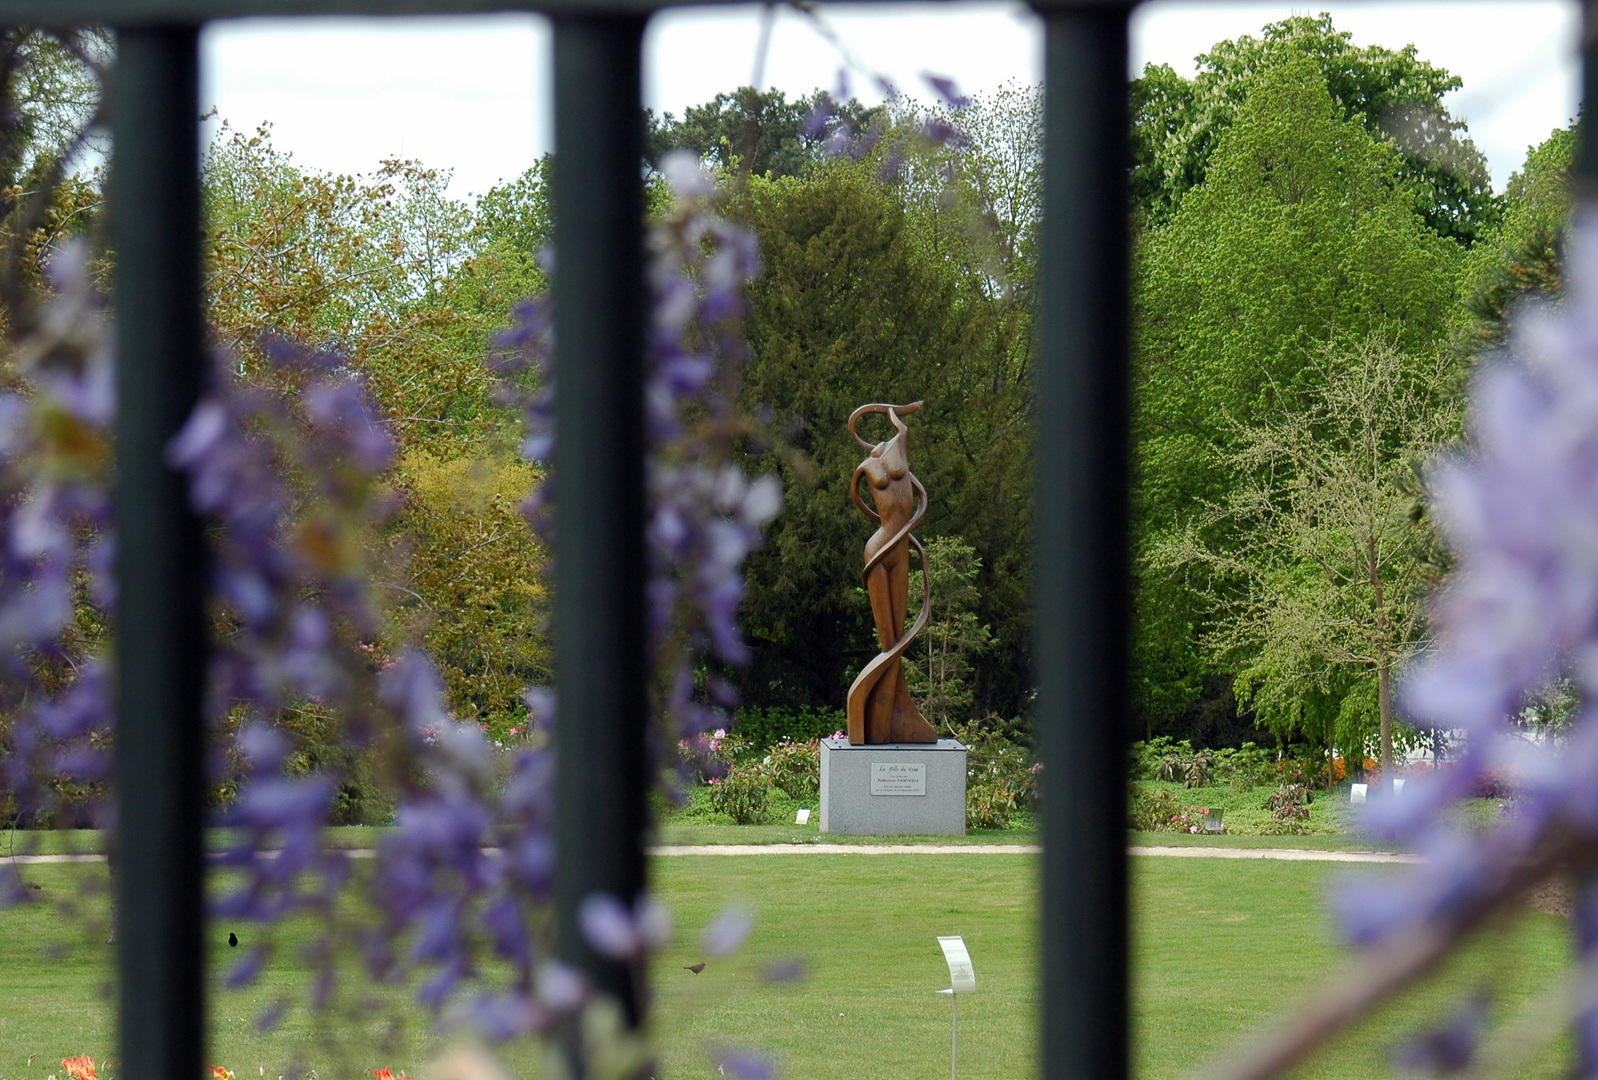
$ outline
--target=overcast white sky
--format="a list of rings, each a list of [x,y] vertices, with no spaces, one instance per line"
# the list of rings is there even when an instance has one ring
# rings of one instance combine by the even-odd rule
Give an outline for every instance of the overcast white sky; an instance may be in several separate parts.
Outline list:
[[[368,172],[385,156],[411,157],[454,171],[454,194],[477,193],[526,169],[552,142],[549,26],[539,17],[519,15],[440,19],[314,19],[242,20],[211,24],[204,34],[202,96],[237,128],[272,122],[275,143],[304,165],[340,172]],[[1325,11],[1360,44],[1417,45],[1421,56],[1462,77],[1466,86],[1448,102],[1488,158],[1500,189],[1532,145],[1573,117],[1579,97],[1576,49],[1579,14],[1576,0],[1480,0],[1287,4],[1268,1],[1209,3],[1199,0],[1153,0],[1134,14],[1130,68],[1162,61],[1189,75],[1197,52],[1288,15]],[[920,72],[951,75],[968,93],[1041,78],[1041,38],[1038,19],[1019,3],[821,5],[824,17],[861,62],[924,97]],[[645,98],[652,108],[677,112],[752,80],[763,7],[742,5],[669,11],[654,18],[645,41]],[[763,83],[797,95],[835,83],[838,51],[793,10],[777,9]],[[858,79],[852,88],[866,101],[877,99]]]

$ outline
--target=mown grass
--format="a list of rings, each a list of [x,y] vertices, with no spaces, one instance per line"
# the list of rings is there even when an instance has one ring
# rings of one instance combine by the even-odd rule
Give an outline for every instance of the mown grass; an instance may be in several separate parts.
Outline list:
[[[1348,951],[1337,942],[1327,910],[1328,887],[1353,875],[1403,872],[1393,867],[1352,868],[1301,862],[1134,858],[1133,866],[1134,1054],[1136,1076],[1152,1080],[1183,1076],[1275,1017],[1285,1017],[1328,976],[1348,962]],[[1570,950],[1565,920],[1526,908],[1482,934],[1437,976],[1403,995],[1307,1062],[1296,1075],[1316,1080],[1390,1075],[1394,1047],[1425,1025],[1440,1023],[1466,995],[1483,986],[1492,990],[1495,1023],[1550,991],[1569,970]],[[1562,1040],[1543,1048],[1517,1076],[1555,1078],[1569,1074],[1569,1047]]]
[[[948,1000],[931,992],[947,980],[934,936],[962,933],[976,962],[980,990],[961,1002],[962,1075],[977,1080],[1019,1078],[1036,1073],[1036,858],[1023,855],[904,855],[869,857],[819,854],[767,857],[671,857],[654,860],[655,888],[675,913],[679,930],[654,967],[656,1030],[663,1078],[721,1080],[706,1051],[716,1043],[763,1047],[781,1060],[788,1078],[867,1080],[939,1075],[947,1065]],[[1154,1079],[1185,1075],[1259,1022],[1288,1011],[1344,960],[1324,910],[1327,883],[1351,871],[1322,864],[1134,858],[1134,1074]],[[0,914],[0,1078],[44,1077],[69,1053],[111,1058],[108,951],[100,927],[89,934],[53,905],[65,901],[103,912],[103,896],[79,897],[76,883],[103,881],[104,866],[27,867],[42,902]],[[209,933],[215,984],[210,1058],[241,1077],[289,1075],[294,1062],[328,1080],[387,1065],[417,1077],[442,1042],[405,1003],[411,989],[350,986],[344,1015],[333,1022],[344,1056],[318,1042],[318,1030],[302,1007],[290,1009],[277,1031],[261,1035],[250,1022],[280,995],[303,1003],[306,977],[295,946],[309,937],[303,925],[285,936],[258,985],[244,992],[219,989],[224,971],[255,939],[248,927],[240,951],[226,948],[227,926],[211,925]],[[1530,911],[1486,936],[1439,977],[1371,1020],[1301,1070],[1310,1078],[1383,1076],[1394,1043],[1479,985],[1492,984],[1501,1016],[1553,983],[1569,966],[1564,921]],[[757,927],[745,951],[694,976],[683,967],[703,959],[696,933],[724,903],[746,900],[758,913]],[[807,978],[792,986],[768,983],[761,975],[769,962],[802,959]],[[1556,1044],[1521,1075],[1552,1076],[1567,1071],[1567,1051]],[[512,1076],[538,1076],[537,1050],[526,1048],[505,1054]],[[376,1050],[396,1009],[408,1019],[387,1051]]]

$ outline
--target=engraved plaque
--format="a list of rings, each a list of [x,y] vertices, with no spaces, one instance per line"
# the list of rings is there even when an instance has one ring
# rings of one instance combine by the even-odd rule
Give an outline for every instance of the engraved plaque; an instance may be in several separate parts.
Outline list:
[[[922,763],[889,763],[873,762],[872,766],[870,794],[874,796],[924,796],[926,792],[926,765]]]

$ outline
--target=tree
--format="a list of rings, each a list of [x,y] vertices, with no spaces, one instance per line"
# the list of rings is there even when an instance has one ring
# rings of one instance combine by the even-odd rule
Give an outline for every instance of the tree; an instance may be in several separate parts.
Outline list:
[[[525,715],[523,696],[527,686],[551,682],[550,645],[541,630],[548,608],[543,578],[546,560],[542,546],[531,537],[519,505],[540,481],[539,469],[514,457],[439,457],[417,449],[400,460],[394,478],[405,507],[384,533],[393,556],[390,567],[395,616],[403,623],[399,639],[420,641],[442,669],[451,706],[461,715],[482,720],[498,738]]]
[[[1238,432],[1317,392],[1322,371],[1314,359],[1326,342],[1382,333],[1402,352],[1424,356],[1444,340],[1461,250],[1426,227],[1393,181],[1397,153],[1339,114],[1313,61],[1296,56],[1264,70],[1214,153],[1204,184],[1188,194],[1165,227],[1145,233],[1136,248],[1134,299],[1135,429],[1134,522],[1136,549],[1145,556],[1205,506],[1223,504],[1236,481],[1227,462]],[[1217,674],[1215,653],[1203,645],[1212,609],[1196,570],[1179,576],[1138,562],[1134,687],[1143,706],[1167,709],[1165,723]],[[1217,549],[1241,550],[1251,539],[1236,530],[1206,538]],[[1233,528],[1217,519],[1214,530]]]
[[[1454,119],[1442,103],[1443,96],[1463,85],[1457,77],[1419,58],[1414,44],[1395,52],[1380,46],[1355,47],[1349,33],[1336,31],[1328,14],[1294,17],[1267,25],[1258,39],[1248,36],[1218,43],[1198,59],[1199,69],[1193,80],[1183,78],[1167,65],[1150,65],[1132,82],[1133,148],[1132,192],[1135,210],[1150,227],[1167,223],[1188,193],[1204,184],[1213,154],[1257,84],[1261,73],[1295,56],[1313,62],[1342,119],[1354,121],[1399,152],[1390,181],[1407,193],[1418,213],[1435,232],[1470,245],[1495,223],[1499,215],[1484,157],[1467,138],[1465,123]]]
[[[1306,727],[1317,704],[1329,749],[1336,739],[1328,720],[1357,718],[1369,683],[1374,681],[1384,775],[1392,777],[1393,675],[1424,647],[1424,603],[1435,578],[1430,524],[1417,510],[1412,478],[1419,463],[1458,434],[1459,413],[1447,396],[1442,355],[1412,357],[1378,335],[1325,347],[1314,362],[1316,390],[1281,402],[1274,411],[1241,428],[1224,462],[1240,481],[1221,502],[1205,508],[1150,556],[1151,566],[1174,568],[1197,563],[1210,571],[1208,597],[1219,613],[1208,647],[1236,668],[1237,695],[1263,725],[1283,734]],[[1213,543],[1216,523],[1247,534],[1248,545],[1232,548]]]
[[[518,509],[541,477],[515,454],[515,417],[492,400],[493,378],[484,363],[492,333],[506,324],[511,305],[546,284],[535,257],[548,234],[547,158],[522,177],[485,193],[475,211],[444,194],[448,176],[413,162],[386,161],[373,177],[335,176],[300,168],[272,146],[267,128],[248,135],[225,128],[206,155],[204,178],[209,312],[217,338],[235,355],[240,376],[286,395],[297,389],[261,355],[263,337],[275,336],[332,352],[372,390],[404,452],[390,479],[400,511],[368,538],[395,620],[374,650],[413,640],[424,644],[440,665],[450,706],[458,715],[489,717],[501,733],[519,717],[521,688],[549,675],[540,572],[545,560]]]
[[[711,102],[687,108],[680,121],[670,111],[657,118],[651,109],[647,114],[646,159],[653,168],[670,149],[687,149],[729,174],[744,169],[753,175],[773,178],[799,176],[822,158],[822,150],[840,130],[862,132],[884,119],[881,107],[866,108],[853,98],[839,103],[823,90],[790,102],[779,88],[762,91],[746,85],[728,93],[719,93]]]
[[[1536,295],[1555,299],[1562,294],[1562,250],[1572,205],[1572,172],[1577,135],[1575,124],[1552,133],[1542,144],[1529,150],[1523,168],[1512,176],[1504,194],[1504,211],[1501,223],[1471,250],[1462,269],[1460,293],[1464,306],[1455,344],[1464,355],[1504,343],[1514,306]]]
[[[783,511],[768,532],[767,546],[751,559],[745,613],[754,659],[743,688],[750,706],[841,705],[850,674],[877,652],[867,604],[859,591],[860,551],[871,527],[849,503],[846,487],[861,453],[844,428],[852,408],[869,401],[927,401],[910,434],[911,465],[932,495],[922,537],[959,536],[981,559],[979,617],[1003,644],[979,664],[975,692],[985,708],[1017,713],[1025,700],[1031,461],[1026,437],[1030,338],[1024,321],[1003,318],[978,264],[965,255],[959,231],[937,235],[896,185],[884,182],[879,160],[831,162],[803,178],[752,179],[730,208],[759,234],[765,271],[750,289],[749,359],[742,372],[742,404],[751,414],[764,410],[787,447],[751,445],[751,471],[779,470],[786,493]]]
[[[98,169],[83,176],[76,170],[86,151],[98,148],[100,108],[100,67],[110,55],[110,34],[102,28],[50,31],[27,27],[9,27],[0,32],[0,243],[8,256],[0,261],[0,302],[7,320],[26,319],[43,292],[43,271],[48,258],[67,238],[85,233],[98,221],[103,200]],[[12,378],[0,362],[0,385]],[[11,333],[25,333],[30,326],[10,326]]]
[[[908,685],[923,715],[936,726],[948,731],[971,720],[973,699],[971,680],[975,660],[993,645],[990,629],[979,621],[977,614],[980,593],[976,583],[980,564],[973,548],[956,538],[938,537],[925,544],[931,583],[931,615],[917,642],[903,656]],[[919,609],[917,601],[923,592],[922,569],[912,570],[908,593],[912,599],[911,620]]]

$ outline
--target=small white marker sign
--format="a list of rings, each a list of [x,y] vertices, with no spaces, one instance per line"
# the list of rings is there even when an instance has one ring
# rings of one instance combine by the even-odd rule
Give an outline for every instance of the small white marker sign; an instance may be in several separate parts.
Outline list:
[[[874,796],[924,796],[926,792],[926,765],[897,762],[892,763],[872,762],[870,794]]]
[[[954,993],[969,993],[975,990],[976,984],[972,962],[962,937],[958,936],[939,936],[938,940],[950,972],[951,988]]]
[[[796,824],[801,825],[807,825],[810,819],[811,811],[809,808],[803,808],[796,811]]]
[[[1365,803],[1367,799],[1368,785],[1364,784],[1352,784],[1350,788],[1350,803],[1357,804]]]

